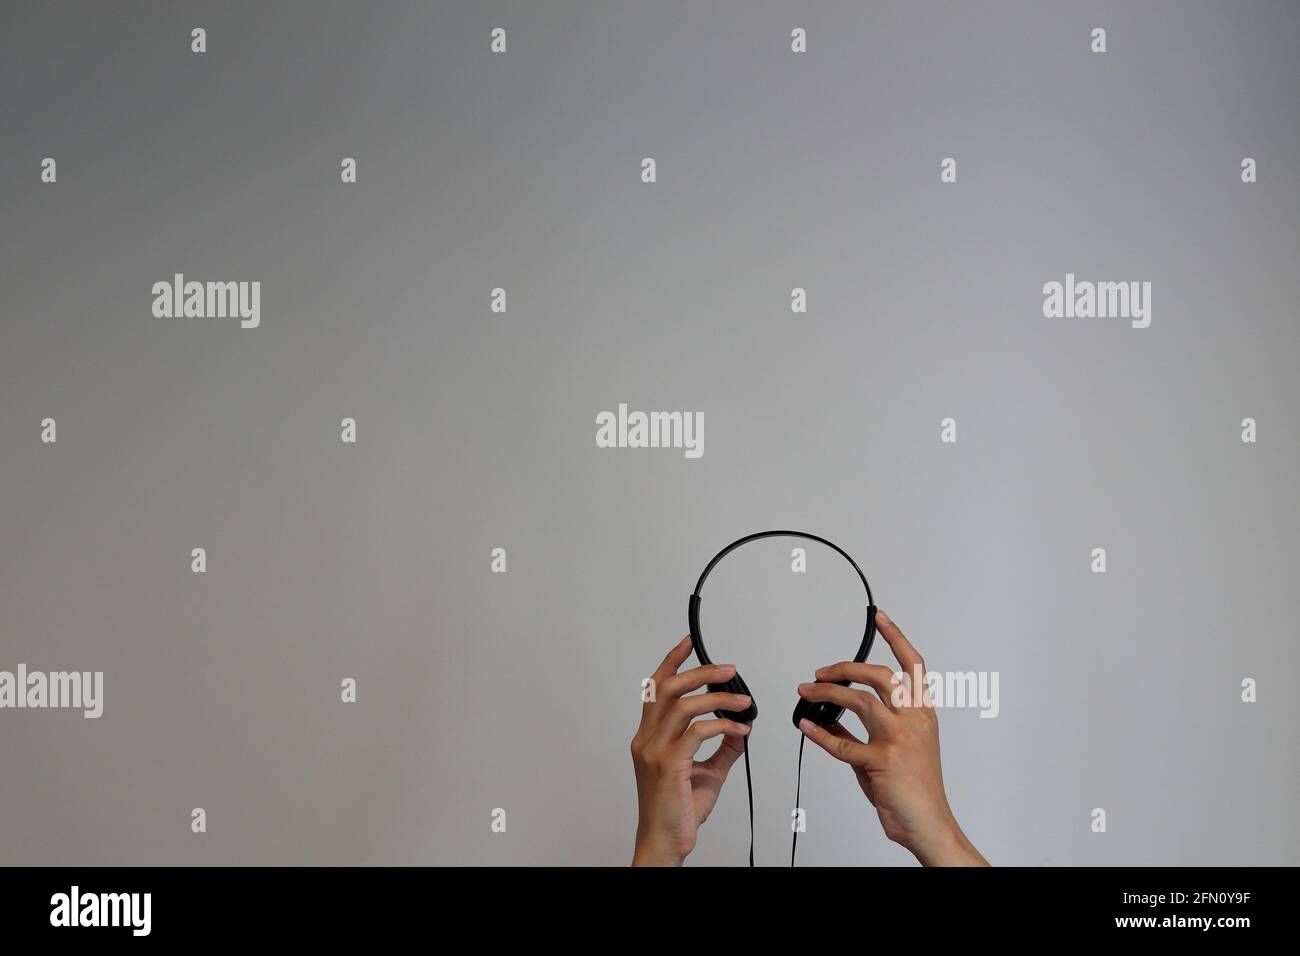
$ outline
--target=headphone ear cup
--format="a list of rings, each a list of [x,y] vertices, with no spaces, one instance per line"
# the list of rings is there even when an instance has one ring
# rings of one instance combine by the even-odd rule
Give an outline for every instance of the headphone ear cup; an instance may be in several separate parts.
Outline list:
[[[845,710],[844,706],[824,701],[809,701],[800,697],[792,715],[792,723],[797,729],[802,719],[807,719],[816,725],[829,730],[837,723]],[[829,682],[818,681],[818,683],[834,683],[845,687],[849,686],[850,681],[841,681]]]
[[[750,706],[743,711],[735,712],[718,710],[714,712],[717,717],[734,721],[740,723],[752,723],[758,714],[758,710],[752,694],[738,671],[731,679],[721,684],[709,684],[707,689],[711,692],[721,692],[746,695],[750,697]]]

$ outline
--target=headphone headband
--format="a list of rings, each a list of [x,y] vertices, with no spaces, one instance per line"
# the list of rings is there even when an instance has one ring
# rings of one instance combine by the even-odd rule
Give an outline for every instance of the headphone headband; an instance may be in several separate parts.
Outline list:
[[[721,559],[734,550],[750,542],[764,538],[781,536],[801,538],[818,542],[829,547],[841,555],[853,568],[862,582],[868,598],[868,605],[874,605],[871,589],[868,581],[859,566],[849,554],[837,545],[827,539],[810,533],[785,530],[770,530],[747,535],[729,544],[712,558],[704,569],[697,582],[693,594],[698,598],[708,576]]]
[[[799,538],[818,542],[827,546],[839,554],[851,565],[861,581],[867,594],[868,604],[864,635],[854,660],[858,662],[864,661],[869,651],[875,635],[875,607],[870,585],[860,567],[846,551],[827,539],[807,532],[784,530],[770,530],[747,535],[729,544],[711,559],[704,569],[688,601],[688,620],[694,649],[701,664],[711,664],[703,639],[699,615],[702,588],[706,579],[720,560],[740,546],[759,539],[782,536]],[[758,711],[752,702],[745,722],[751,721]],[[743,680],[737,675],[732,682],[738,687],[743,687]],[[747,688],[739,692],[748,693]]]

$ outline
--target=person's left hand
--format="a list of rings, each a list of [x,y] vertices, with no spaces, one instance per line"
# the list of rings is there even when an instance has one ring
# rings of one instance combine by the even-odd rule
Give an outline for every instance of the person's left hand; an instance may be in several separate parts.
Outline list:
[[[743,741],[751,726],[724,719],[693,720],[712,711],[742,711],[750,705],[749,696],[718,692],[682,696],[711,683],[723,683],[735,675],[734,665],[704,665],[680,674],[676,672],[692,652],[689,635],[670,651],[653,676],[656,700],[644,703],[641,723],[631,743],[639,799],[639,819],[633,865],[680,865],[696,844],[698,829],[712,811],[728,772],[743,751]],[[719,736],[724,738],[716,752],[705,761],[693,759],[705,740]]]

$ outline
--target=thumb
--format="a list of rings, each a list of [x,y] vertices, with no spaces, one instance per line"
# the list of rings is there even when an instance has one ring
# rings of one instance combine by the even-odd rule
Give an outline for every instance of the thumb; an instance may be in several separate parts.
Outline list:
[[[720,779],[725,779],[731,768],[744,751],[744,741],[748,738],[742,737],[725,736],[716,752],[703,763],[704,767],[717,773]]]
[[[853,769],[861,787],[870,804],[875,807],[875,802],[869,772],[864,768],[855,766]],[[838,722],[830,728],[830,732],[833,736],[848,739],[857,743],[864,743]]]

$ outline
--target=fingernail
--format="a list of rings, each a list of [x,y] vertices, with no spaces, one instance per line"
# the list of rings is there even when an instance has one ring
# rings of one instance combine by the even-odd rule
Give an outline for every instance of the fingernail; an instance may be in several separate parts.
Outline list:
[[[752,729],[752,724],[746,723],[742,725],[743,729],[742,731],[742,735],[748,735]]]
[[[811,691],[814,685],[810,683],[802,683],[798,685],[798,691],[801,695],[808,691]]]
[[[822,678],[825,672],[826,668],[820,668],[815,671],[815,676],[818,680]]]
[[[719,665],[722,672],[728,675],[733,675],[736,669],[734,665]]]
[[[814,726],[810,720],[806,719],[801,719],[799,723],[799,729],[806,734],[811,734]]]
[[[751,701],[750,696],[741,694],[737,694],[739,695],[735,695],[736,699],[740,704],[744,705],[748,705]]]

